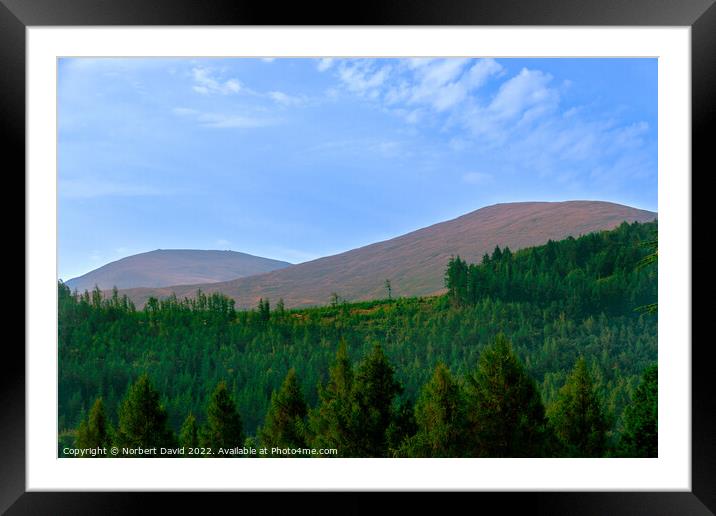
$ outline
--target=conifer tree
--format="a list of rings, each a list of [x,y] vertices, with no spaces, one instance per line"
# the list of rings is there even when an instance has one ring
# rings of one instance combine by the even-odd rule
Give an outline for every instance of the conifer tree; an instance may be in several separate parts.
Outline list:
[[[418,431],[408,444],[407,454],[416,457],[459,457],[465,455],[467,428],[465,397],[461,386],[452,376],[448,367],[443,363],[439,363],[431,379],[425,384],[415,408]]]
[[[624,428],[620,443],[620,454],[629,457],[658,457],[658,370],[657,365],[652,365],[644,371],[640,384],[635,391],[631,404],[627,406],[624,412]]]
[[[545,412],[540,395],[532,378],[528,376],[523,366],[513,352],[510,341],[502,334],[498,334],[492,345],[488,346],[481,354],[476,372],[468,377],[468,417],[472,444],[470,447],[472,456],[499,457],[526,457],[543,456],[546,438],[546,425]]]
[[[352,457],[354,443],[353,436],[354,424],[353,403],[352,392],[354,376],[352,364],[348,355],[346,341],[341,338],[334,363],[329,370],[329,377],[326,385],[318,385],[319,401],[318,406],[310,412],[310,427],[314,437],[313,445],[317,448],[337,448],[339,456]]]
[[[386,357],[380,344],[376,343],[357,369],[353,389],[356,417],[355,422],[356,426],[354,445],[356,457],[380,457],[387,456],[388,448],[386,432],[393,421],[395,414],[394,402],[397,395],[401,394],[403,389],[396,379],[394,369]]]
[[[410,455],[410,440],[416,433],[418,428],[415,418],[415,408],[414,404],[410,398],[406,398],[399,403],[394,417],[386,432],[386,439],[388,447],[388,456],[399,457]]]
[[[550,408],[548,415],[556,434],[564,445],[567,455],[581,457],[599,457],[604,455],[608,425],[602,404],[596,392],[584,358],[580,358],[568,378],[565,384],[560,390],[556,401]]]
[[[295,370],[291,368],[288,373],[279,391],[272,393],[270,406],[266,416],[265,424],[259,433],[262,445],[269,448],[274,447],[303,448],[307,447],[306,438],[306,430],[304,420],[307,413],[307,406],[304,400]]]
[[[168,425],[168,416],[166,411],[160,403],[160,395],[152,386],[146,373],[138,379],[129,389],[119,408],[119,423],[117,431],[117,441],[119,447],[140,448],[157,447],[170,447],[174,446],[176,439],[173,432]]]
[[[179,437],[179,446],[187,448],[197,448],[199,445],[199,428],[195,416],[190,413],[181,426]]]
[[[233,399],[228,391],[226,383],[222,381],[218,384],[213,393],[207,408],[207,420],[202,432],[201,439],[202,446],[212,448],[213,455],[221,457],[231,455],[216,455],[218,448],[232,448],[243,445],[244,439],[241,419]]]
[[[77,433],[76,444],[76,448],[109,448],[111,445],[111,438],[112,430],[106,417],[102,398],[97,398],[92,407],[87,418],[80,423]]]

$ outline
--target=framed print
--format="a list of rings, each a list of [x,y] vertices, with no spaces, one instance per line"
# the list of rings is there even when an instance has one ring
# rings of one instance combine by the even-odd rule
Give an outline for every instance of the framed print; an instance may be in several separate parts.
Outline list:
[[[489,495],[499,504],[529,503],[538,512],[708,514],[715,509],[712,401],[705,347],[692,338],[692,169],[706,167],[708,114],[713,111],[715,9],[710,1],[654,6],[547,2],[528,12],[516,4],[377,5],[348,20],[326,13],[319,25],[309,11],[276,13],[228,4],[198,12],[190,3],[159,3],[141,12],[118,5],[3,1],[3,103],[11,145],[26,173],[26,343],[10,363],[5,390],[2,508],[10,514],[133,511],[151,495],[116,491],[383,491],[516,492]]]

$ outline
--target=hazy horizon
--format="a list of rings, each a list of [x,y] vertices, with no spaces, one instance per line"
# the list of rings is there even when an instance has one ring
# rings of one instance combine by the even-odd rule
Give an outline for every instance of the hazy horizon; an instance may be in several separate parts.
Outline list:
[[[230,250],[296,264],[398,236],[499,202],[601,200],[657,212],[657,61],[653,59],[247,59],[72,59],[59,60],[58,206],[59,276],[66,281],[123,257],[159,249]]]

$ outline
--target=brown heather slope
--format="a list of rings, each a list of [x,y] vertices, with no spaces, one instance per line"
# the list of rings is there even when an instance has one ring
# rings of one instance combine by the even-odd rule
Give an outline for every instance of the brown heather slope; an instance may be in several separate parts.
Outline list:
[[[161,289],[132,289],[124,292],[140,307],[151,296],[163,298],[174,292],[179,297],[192,297],[199,288],[206,293],[219,292],[235,298],[237,307],[255,307],[260,297],[275,302],[281,297],[288,308],[329,304],[332,292],[349,301],[365,300],[386,297],[384,285],[386,279],[390,279],[394,296],[432,295],[443,291],[444,270],[451,255],[458,255],[470,262],[479,262],[485,252],[491,252],[496,245],[514,250],[587,233],[614,228],[624,221],[648,222],[656,219],[656,213],[607,202],[591,201],[570,201],[566,202],[525,202],[494,205],[477,210],[452,220],[436,224],[389,240],[260,275],[211,284],[175,286]]]
[[[110,289],[115,286],[120,289],[139,287],[163,287],[180,284],[205,283],[221,282],[251,275],[264,273],[289,266],[289,263],[232,251],[206,250],[157,250],[130,256],[105,265],[86,274],[65,282],[71,289],[81,291],[93,289],[96,285],[103,289]]]

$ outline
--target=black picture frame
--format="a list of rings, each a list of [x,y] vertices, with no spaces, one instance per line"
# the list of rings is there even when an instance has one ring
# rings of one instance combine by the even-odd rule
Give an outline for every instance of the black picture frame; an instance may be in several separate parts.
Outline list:
[[[271,3],[187,0],[0,0],[0,126],[7,130],[3,141],[6,176],[24,177],[25,157],[25,31],[28,26],[169,25],[522,25],[687,26],[691,27],[692,135],[692,182],[697,169],[702,175],[715,168],[713,146],[708,136],[713,133],[716,108],[716,7],[713,0],[470,0],[364,1],[359,4],[286,3],[279,8]],[[474,493],[479,499],[468,503],[477,510],[489,503],[509,512],[518,506],[538,514],[716,514],[716,406],[709,353],[709,340],[692,341],[692,492],[584,492]],[[12,514],[119,514],[152,512],[149,502],[162,504],[162,512],[207,503],[185,493],[131,493],[25,492],[25,352],[18,339],[5,341],[3,352],[4,367],[0,379],[0,510]],[[339,512],[365,512],[374,506],[374,502],[354,493]],[[209,494],[212,505],[240,495],[245,508],[256,496],[250,493]],[[300,505],[319,513],[331,507],[313,500],[316,494],[302,493]],[[410,493],[411,501],[427,508],[425,497],[420,493]],[[692,254],[692,273],[703,269]],[[697,221],[692,212],[692,233]],[[24,179],[18,187],[24,192]],[[25,267],[25,276],[33,273]]]

